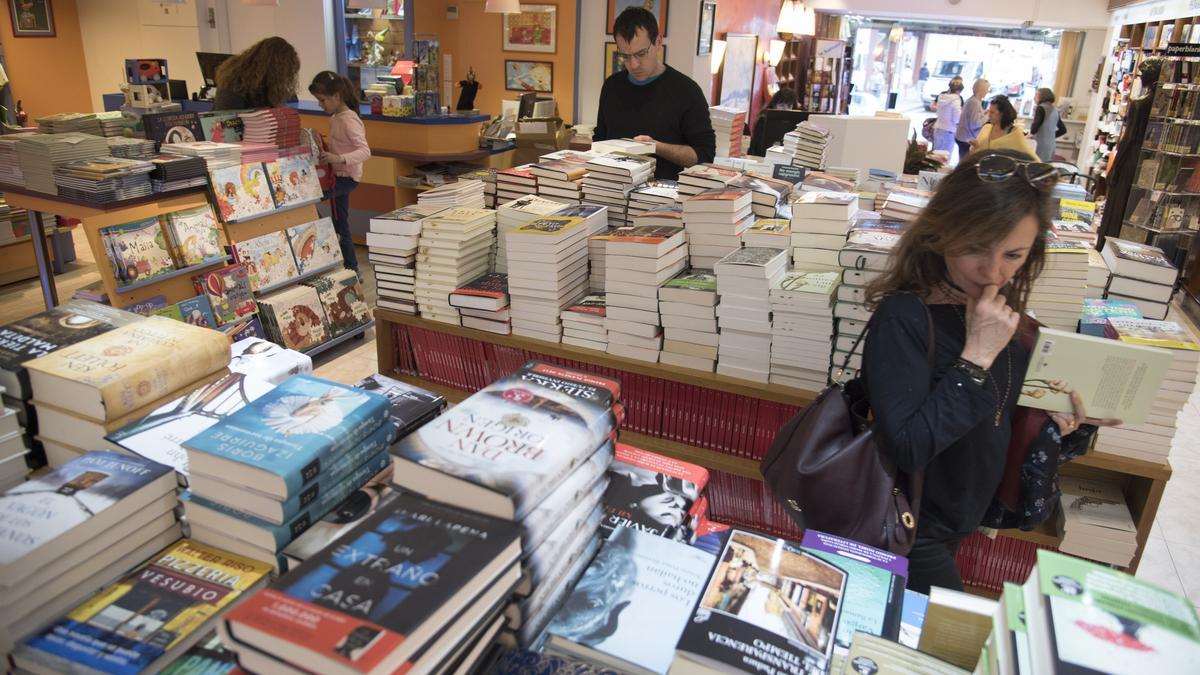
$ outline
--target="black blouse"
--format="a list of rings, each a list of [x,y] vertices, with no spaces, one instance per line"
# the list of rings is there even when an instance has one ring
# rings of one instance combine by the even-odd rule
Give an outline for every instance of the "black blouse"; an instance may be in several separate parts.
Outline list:
[[[960,305],[933,305],[929,307],[937,337],[932,382],[927,360],[928,323],[922,301],[915,295],[904,293],[885,298],[875,313],[871,329],[865,340],[863,367],[864,381],[873,414],[876,438],[903,470],[926,469],[918,527],[919,536],[943,540],[963,539],[978,528],[1001,480],[1011,431],[1011,417],[1025,372],[1029,355],[1014,341],[996,358],[982,387],[952,366],[960,356],[965,342],[964,308]],[[1004,398],[999,425],[994,424],[998,400]]]

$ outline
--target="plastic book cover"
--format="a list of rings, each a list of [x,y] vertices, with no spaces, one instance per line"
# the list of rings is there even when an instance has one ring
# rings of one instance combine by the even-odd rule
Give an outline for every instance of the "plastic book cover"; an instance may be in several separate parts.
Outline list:
[[[259,303],[272,326],[273,331],[277,329],[277,337],[287,348],[303,352],[328,340],[327,319],[318,291],[310,286],[297,285],[260,299]]]
[[[858,203],[859,199],[858,194],[851,192],[807,191],[799,194],[793,201],[793,207],[800,205],[819,205],[846,206]]]
[[[619,397],[619,385],[616,381],[533,361],[510,376],[493,382],[399,442],[392,452],[398,457],[479,485],[511,498],[518,521],[541,502],[571,470],[592,454],[610,434],[613,424],[612,405]],[[480,429],[494,429],[493,434],[480,434]]]
[[[162,405],[144,417],[107,435],[106,439],[138,455],[172,468],[185,478],[188,474],[187,453],[181,444],[271,390],[274,384],[237,372],[233,372],[216,381]]]
[[[313,368],[312,359],[308,356],[255,336],[233,341],[231,348],[231,358],[229,369],[233,372],[241,372],[274,385],[280,383],[293,375],[311,373]]]
[[[322,465],[331,462],[334,449],[359,444],[388,418],[388,400],[381,395],[307,375],[295,375],[262,396],[185,442],[185,447],[192,453],[206,453],[234,462],[254,466],[284,478],[289,494],[297,492],[320,473]],[[244,452],[241,447],[254,447],[252,452]]]
[[[169,231],[181,264],[186,265],[195,265],[224,255],[219,228],[210,204],[194,208],[165,214],[162,218]]]
[[[708,470],[698,465],[670,458],[623,444],[618,444],[614,461],[608,469],[609,485],[603,499],[605,516],[600,529],[606,535],[625,527],[656,536],[679,541],[686,541],[692,533],[691,511],[709,481]]]
[[[71,460],[61,466],[11,488],[0,497],[0,532],[4,533],[0,543],[0,566],[18,565],[24,556],[92,518],[170,472],[170,467],[141,458],[108,451],[92,451]]]
[[[276,161],[267,163],[268,173],[277,196],[283,194],[283,199],[280,205],[295,205],[320,201],[323,195],[315,169],[309,159],[302,157],[282,157]]]
[[[234,264],[221,269],[205,273],[196,277],[195,284],[198,290],[208,297],[218,324],[223,325],[245,319],[251,316],[258,310],[250,283],[249,272],[244,264]]]
[[[141,319],[139,315],[96,303],[83,301],[71,301],[55,308],[39,313],[0,327],[0,375],[9,396],[24,398],[29,389],[27,376],[22,365],[27,361],[49,354],[63,346],[84,340],[122,325]]]
[[[1160,248],[1149,245],[1118,239],[1108,238],[1105,242],[1105,250],[1111,248],[1118,258],[1165,268],[1175,269],[1173,264],[1167,258]]]
[[[842,567],[829,563],[792,542],[735,529],[730,534],[696,607],[677,644],[677,661],[694,661],[719,670],[746,669],[757,655],[786,663],[788,672],[814,674],[827,672],[835,643],[834,637],[842,609],[848,574]]]
[[[213,313],[211,303],[207,296],[199,295],[194,297],[185,299],[176,304],[181,316],[181,320],[192,325],[208,328],[217,328],[216,318]]]
[[[288,239],[284,232],[278,231],[233,244],[236,260],[247,268],[251,288],[257,292],[283,283],[300,275],[292,250],[288,244]]]
[[[491,579],[476,579],[487,565],[515,547],[517,536],[515,525],[428,501],[415,495],[400,494],[342,536],[335,546],[327,547],[259,593],[233,609],[224,620],[235,639],[243,626],[291,643],[295,648],[360,672],[369,672],[398,651],[410,654],[418,647],[409,637],[430,619],[430,615],[471,583],[487,583]]]
[[[675,654],[674,643],[689,618],[715,560],[714,556],[704,551],[629,528],[619,528],[606,541],[547,628],[550,650],[570,653],[572,644],[589,648],[652,672],[666,673]]]
[[[390,407],[390,419],[399,434],[403,435],[413,430],[435,415],[444,410],[447,404],[445,397],[380,374],[374,374],[355,383],[355,387],[380,394],[388,398]]]
[[[702,291],[715,293],[717,289],[717,282],[716,275],[710,271],[696,270],[690,270],[669,280],[663,284],[662,288]]]
[[[191,637],[194,632],[207,629],[210,621],[224,609],[267,579],[272,566],[184,539],[160,553],[132,572],[74,609],[43,631],[27,639],[16,656],[53,669],[73,670],[80,667],[102,672],[129,674],[157,670],[173,649]]]
[[[652,218],[677,221],[682,225],[684,218],[682,206],[677,205],[664,208],[658,208],[649,210],[637,215],[634,222]]]
[[[157,218],[153,218],[131,223],[101,228],[101,236],[108,239],[113,256],[114,268],[123,282],[129,283],[151,279],[174,270],[175,266],[165,234]]]
[[[317,290],[325,314],[331,337],[339,336],[371,320],[371,310],[356,272],[348,269],[342,269],[320,275],[303,283]]]
[[[226,222],[235,222],[264,214],[272,211],[276,208],[269,179],[261,162],[220,168],[211,172],[210,177],[212,187],[222,218]]]
[[[306,273],[342,262],[342,255],[336,232],[331,219],[327,217],[287,228],[286,232],[288,241],[300,274]]]

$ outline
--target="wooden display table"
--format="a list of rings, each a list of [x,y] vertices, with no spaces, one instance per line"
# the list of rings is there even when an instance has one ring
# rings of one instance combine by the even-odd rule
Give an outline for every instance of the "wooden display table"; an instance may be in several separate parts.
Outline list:
[[[757,467],[776,431],[795,411],[813,400],[815,393],[776,385],[766,385],[701,371],[639,361],[590,350],[515,336],[503,336],[433,321],[383,309],[375,309],[379,372],[429,389],[456,402],[485,385],[516,370],[525,360],[541,359],[619,378],[623,384],[623,400],[628,412],[620,437],[632,445],[704,466],[757,488],[765,502],[772,502]],[[1118,478],[1137,528],[1138,551],[1127,571],[1136,571],[1171,471],[1169,463],[1155,463],[1094,451],[1063,466],[1063,474]],[[1057,548],[1062,539],[1054,521],[1035,531],[1004,530],[993,543],[980,536],[967,541],[976,547],[960,553],[960,567],[963,555],[986,558],[999,556],[979,549],[1009,543],[1009,566],[994,566],[976,578],[964,572],[964,581],[982,590],[995,592],[1000,579],[1023,583],[1037,547]],[[742,521],[735,523],[780,534],[786,524]],[[731,521],[721,517],[720,506],[713,495],[714,520]]]

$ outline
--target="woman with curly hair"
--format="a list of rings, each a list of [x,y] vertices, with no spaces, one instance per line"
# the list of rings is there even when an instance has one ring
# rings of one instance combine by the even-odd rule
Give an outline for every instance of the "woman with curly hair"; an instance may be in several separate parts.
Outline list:
[[[287,41],[279,37],[270,37],[260,41],[239,54],[224,61],[218,69],[216,76],[217,93],[213,110],[230,110],[250,108],[277,107],[296,97],[300,62],[297,52]]]

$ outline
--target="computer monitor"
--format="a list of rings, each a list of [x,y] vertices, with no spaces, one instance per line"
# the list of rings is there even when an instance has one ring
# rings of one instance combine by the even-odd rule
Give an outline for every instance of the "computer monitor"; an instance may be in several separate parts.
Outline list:
[[[196,53],[204,84],[209,87],[216,87],[215,79],[218,68],[225,61],[233,56],[230,54],[199,52]]]
[[[543,101],[553,101],[553,97],[540,96],[535,92],[531,92],[520,95],[519,99],[518,120],[535,116],[535,108],[537,103]]]
[[[765,147],[781,144],[784,136],[789,132],[794,130],[799,123],[810,119],[811,115],[818,114],[808,111],[773,109],[767,109],[764,119],[760,123],[765,125],[764,138]]]

